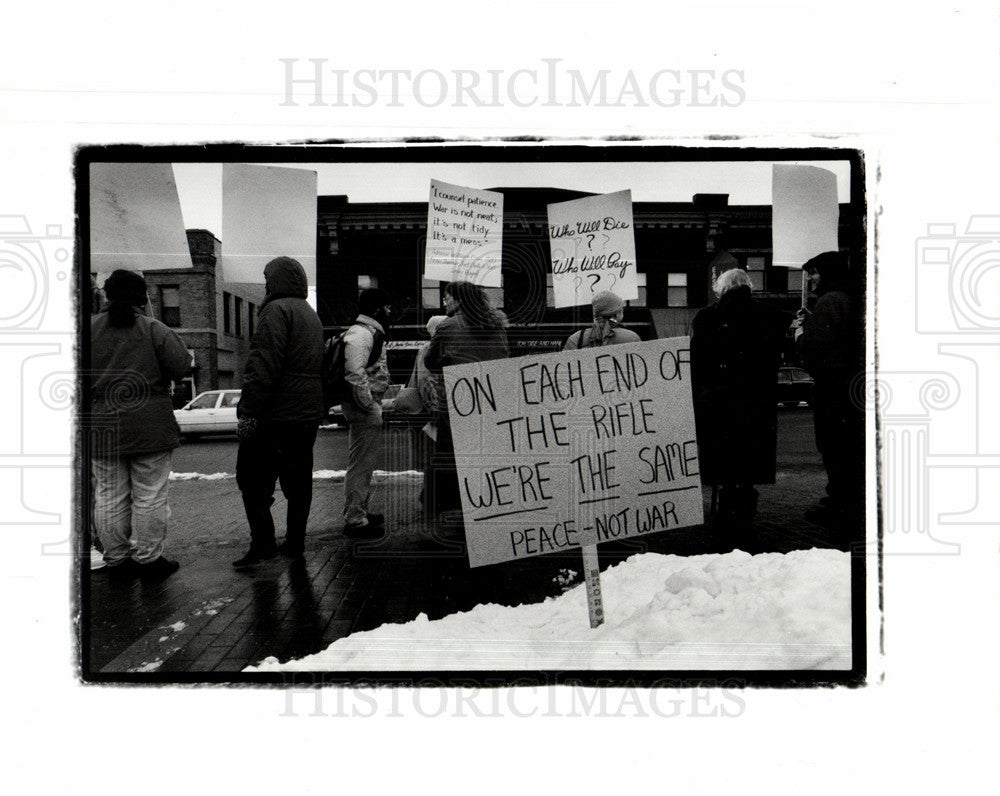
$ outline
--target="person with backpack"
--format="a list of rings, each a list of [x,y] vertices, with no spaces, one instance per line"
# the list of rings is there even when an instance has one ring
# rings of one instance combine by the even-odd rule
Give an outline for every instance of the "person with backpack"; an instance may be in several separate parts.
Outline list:
[[[567,339],[563,350],[573,350],[583,348],[637,342],[641,339],[638,334],[622,327],[624,302],[620,297],[608,290],[594,295],[592,302],[593,314],[593,324],[589,327],[574,333]]]
[[[368,288],[359,293],[358,304],[359,314],[343,336],[343,368],[347,389],[342,405],[344,417],[348,424],[348,462],[345,478],[344,535],[353,538],[380,538],[385,532],[383,515],[370,513],[372,494],[371,480],[382,450],[382,413],[381,400],[389,385],[389,374],[384,343],[391,315],[391,304],[387,292],[377,288]]]
[[[260,308],[245,367],[240,401],[237,407],[239,448],[237,453],[236,476],[250,528],[251,542],[248,553],[232,564],[237,569],[247,569],[280,553],[299,558],[303,552],[312,495],[313,448],[320,421],[327,415],[320,378],[323,355],[323,328],[317,313],[307,302],[307,273],[297,260],[280,256],[265,265],[266,297]],[[277,548],[271,508],[275,487],[278,481],[287,502],[285,541]]]

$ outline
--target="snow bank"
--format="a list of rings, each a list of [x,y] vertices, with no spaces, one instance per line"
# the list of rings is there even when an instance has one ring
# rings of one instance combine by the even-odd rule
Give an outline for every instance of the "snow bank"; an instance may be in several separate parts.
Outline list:
[[[423,613],[407,624],[386,625],[340,639],[322,652],[282,664],[272,657],[245,671],[573,669],[737,670],[760,669],[850,669],[851,657],[850,563],[847,552],[814,549],[752,556],[739,550],[723,555],[679,556],[655,554],[636,555],[602,573],[601,581],[606,617],[604,625],[590,630],[583,583],[539,604],[510,607],[487,604],[431,622]]]

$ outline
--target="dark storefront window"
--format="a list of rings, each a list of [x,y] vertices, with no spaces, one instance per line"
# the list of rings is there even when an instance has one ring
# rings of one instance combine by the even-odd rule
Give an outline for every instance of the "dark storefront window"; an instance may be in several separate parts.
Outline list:
[[[175,285],[165,285],[160,287],[160,298],[162,321],[166,326],[176,328],[181,326],[180,303],[180,293],[179,286]]]
[[[231,295],[227,292],[223,292],[223,325],[224,333],[230,334],[232,332],[231,319]]]
[[[234,297],[234,331],[235,335],[240,336],[242,335],[242,316],[243,300],[239,297]]]

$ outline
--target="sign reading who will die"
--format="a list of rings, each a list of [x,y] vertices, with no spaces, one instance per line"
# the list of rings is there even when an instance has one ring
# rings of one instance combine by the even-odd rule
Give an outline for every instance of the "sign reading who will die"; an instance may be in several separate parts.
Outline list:
[[[703,509],[691,392],[689,338],[683,337],[475,363],[443,369],[455,449],[470,565],[475,567],[703,523]]]

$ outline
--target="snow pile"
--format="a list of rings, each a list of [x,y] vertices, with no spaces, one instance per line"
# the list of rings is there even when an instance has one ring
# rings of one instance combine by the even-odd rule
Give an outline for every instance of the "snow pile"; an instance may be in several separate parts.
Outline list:
[[[182,481],[203,480],[210,481],[234,479],[236,474],[221,472],[210,474],[206,474],[195,472],[189,472],[185,473],[177,472],[171,472],[169,479],[172,481]]]
[[[172,472],[169,477],[171,481],[193,481],[197,480],[212,481],[234,479],[236,474],[221,472],[209,474],[194,472]],[[422,472],[413,470],[403,471],[388,471],[376,470],[373,475],[376,482],[393,480],[414,481],[420,480],[424,477]],[[318,470],[313,472],[313,480],[330,480],[338,482],[343,482],[347,470]]]
[[[606,618],[600,628],[589,628],[584,584],[538,604],[510,608],[489,604],[431,622],[424,613],[409,623],[384,626],[337,640],[323,652],[282,664],[272,657],[245,671],[589,669],[729,670],[748,669],[850,669],[851,661],[850,561],[847,552],[816,549],[751,556],[744,552],[686,557],[648,553],[634,556],[602,573],[601,582]]]

